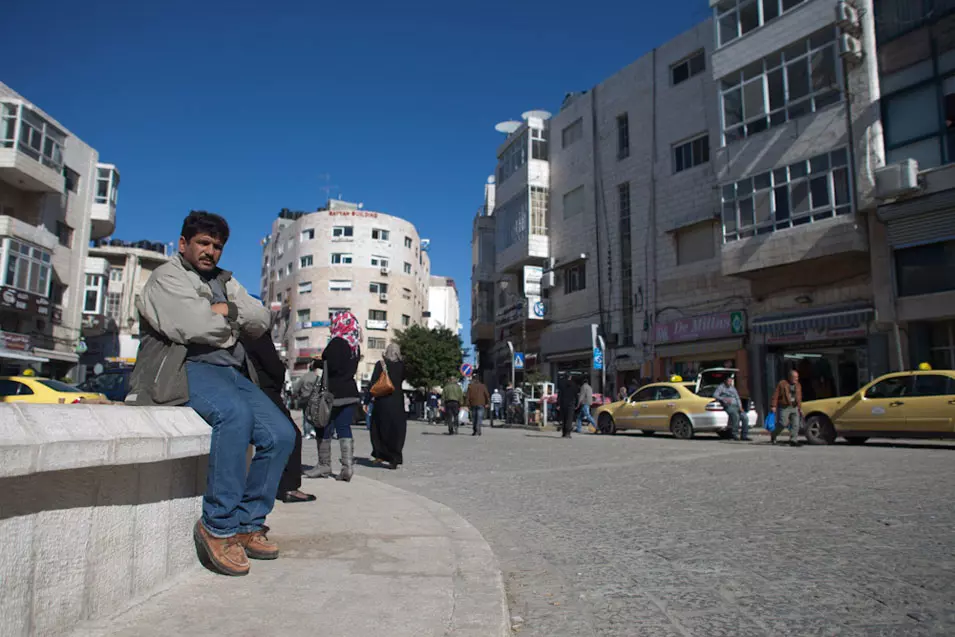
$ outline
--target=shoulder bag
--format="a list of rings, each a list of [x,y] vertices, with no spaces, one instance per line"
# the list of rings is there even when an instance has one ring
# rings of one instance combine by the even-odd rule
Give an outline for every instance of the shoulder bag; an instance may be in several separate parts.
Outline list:
[[[308,397],[305,410],[308,420],[317,428],[323,428],[327,426],[331,419],[331,414],[334,403],[334,396],[328,389],[327,385],[328,373],[328,366],[327,361],[323,363],[323,374],[321,380],[313,386],[313,388]]]
[[[388,373],[387,366],[383,358],[380,363],[381,367],[381,373],[378,379],[369,390],[372,397],[377,398],[387,396],[396,391]]]

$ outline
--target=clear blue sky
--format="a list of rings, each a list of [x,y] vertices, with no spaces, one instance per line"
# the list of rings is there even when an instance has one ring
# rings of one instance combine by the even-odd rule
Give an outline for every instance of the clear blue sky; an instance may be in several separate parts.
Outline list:
[[[254,291],[258,291],[260,244],[279,208],[315,210],[325,200],[323,174],[330,174],[335,195],[411,220],[431,243],[433,273],[454,277],[460,290],[464,340],[468,343],[471,224],[502,138],[492,126],[536,107],[556,111],[566,92],[589,88],[646,52],[709,16],[708,0],[552,2],[397,2],[377,0],[335,3],[311,0],[165,0],[147,3],[137,0],[7,0],[3,1],[2,80],[56,118],[122,171],[115,238],[166,241],[176,239],[182,218],[191,209],[205,209],[225,215],[234,229],[222,263]]]

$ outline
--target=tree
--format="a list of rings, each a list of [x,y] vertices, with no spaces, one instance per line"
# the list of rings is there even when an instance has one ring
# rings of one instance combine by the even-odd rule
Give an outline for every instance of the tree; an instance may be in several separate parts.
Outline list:
[[[443,386],[449,378],[458,376],[462,360],[462,343],[460,337],[449,329],[443,328],[430,330],[417,324],[395,333],[395,341],[400,347],[406,370],[406,379],[412,386],[428,388]]]

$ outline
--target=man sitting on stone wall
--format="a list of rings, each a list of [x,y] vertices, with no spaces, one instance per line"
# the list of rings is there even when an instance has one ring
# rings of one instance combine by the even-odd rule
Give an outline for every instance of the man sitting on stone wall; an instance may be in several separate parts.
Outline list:
[[[227,575],[246,575],[250,568],[248,558],[275,559],[279,548],[266,537],[265,519],[273,507],[279,481],[296,438],[291,423],[244,372],[257,379],[239,337],[258,338],[270,326],[270,312],[217,264],[230,234],[227,222],[216,214],[194,211],[184,220],[179,241],[179,255],[154,271],[137,300],[141,329],[141,341],[127,401],[138,405],[183,405],[191,407],[213,428],[202,516],[194,528],[197,544],[215,570]],[[247,472],[246,452],[250,441],[255,445],[255,454]]]

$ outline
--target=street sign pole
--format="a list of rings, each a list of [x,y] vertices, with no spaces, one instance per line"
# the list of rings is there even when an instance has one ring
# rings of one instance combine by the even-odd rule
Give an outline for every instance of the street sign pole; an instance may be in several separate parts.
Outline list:
[[[508,341],[507,344],[510,352],[511,366],[511,385],[512,389],[516,388],[515,385],[515,374],[516,370],[515,363],[515,349],[512,341]]]

